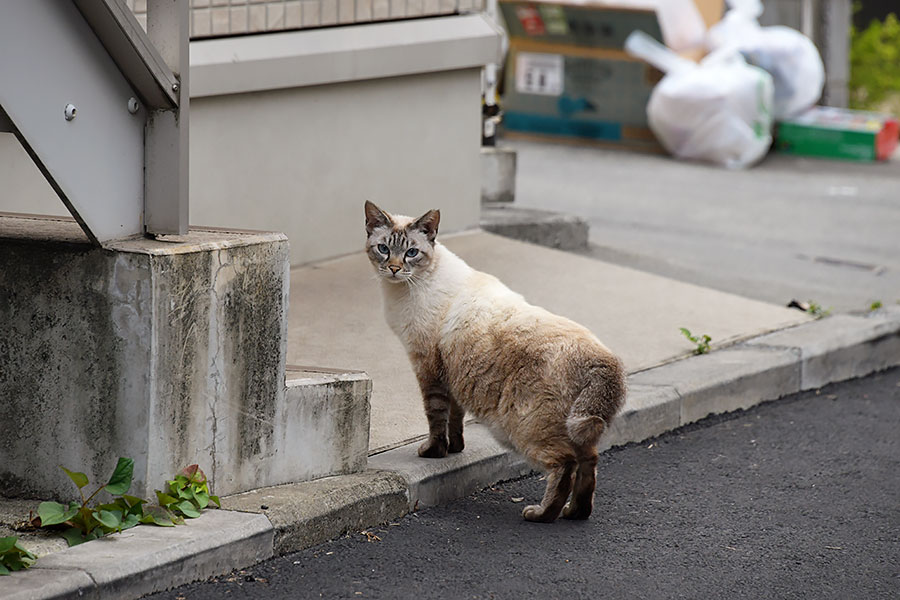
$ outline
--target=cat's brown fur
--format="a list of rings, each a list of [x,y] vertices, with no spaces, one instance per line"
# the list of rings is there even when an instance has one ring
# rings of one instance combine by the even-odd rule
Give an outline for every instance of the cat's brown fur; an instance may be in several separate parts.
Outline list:
[[[440,217],[439,211],[430,211],[418,219],[389,215],[368,201],[365,206],[368,256],[382,279],[387,322],[405,345],[420,384],[429,425],[429,438],[419,449],[420,456],[438,458],[463,450],[463,417],[468,410],[548,475],[545,496],[539,505],[526,506],[522,515],[528,520],[549,522],[561,515],[566,518],[585,519],[592,513],[598,439],[625,400],[625,374],[621,362],[592,333],[574,322],[531,305],[492,276],[476,271],[435,240]]]

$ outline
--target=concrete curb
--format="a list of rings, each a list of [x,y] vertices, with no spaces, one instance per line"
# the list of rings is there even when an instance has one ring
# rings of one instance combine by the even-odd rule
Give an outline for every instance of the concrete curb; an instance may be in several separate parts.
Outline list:
[[[575,251],[587,249],[589,242],[589,224],[579,217],[567,214],[534,209],[522,208],[513,204],[498,202],[482,203],[480,226],[486,231],[499,235],[535,244],[567,251]]]
[[[419,459],[413,443],[369,458],[369,470],[362,473],[258,490],[222,499],[227,511],[210,511],[184,528],[167,529],[143,527],[41,558],[33,569],[0,580],[0,597],[18,600],[53,598],[131,598],[245,567],[272,556],[307,547],[350,531],[359,531],[400,517],[412,510],[462,497],[500,481],[526,475],[531,469],[522,459],[493,440],[485,427],[473,423],[466,427],[466,451],[440,460]],[[743,409],[784,396],[900,365],[900,307],[890,307],[865,315],[838,315],[760,336],[730,347],[642,371],[631,376],[628,408],[619,415],[602,442],[603,448],[643,441],[713,414]]]

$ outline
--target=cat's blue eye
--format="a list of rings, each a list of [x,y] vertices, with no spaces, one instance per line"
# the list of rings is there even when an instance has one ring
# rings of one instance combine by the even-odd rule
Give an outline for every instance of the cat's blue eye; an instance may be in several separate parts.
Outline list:
[[[411,258],[416,256],[419,252],[419,250],[415,248],[411,248],[407,250],[406,255],[407,257]]]
[[[377,249],[380,253],[386,255],[386,256],[390,254],[389,248],[386,245],[382,244],[378,244]]]

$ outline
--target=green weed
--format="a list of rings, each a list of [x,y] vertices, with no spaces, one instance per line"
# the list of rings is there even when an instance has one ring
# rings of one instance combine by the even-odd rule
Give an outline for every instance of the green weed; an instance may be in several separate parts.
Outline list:
[[[31,567],[38,558],[22,546],[17,536],[6,537],[0,538],[0,575],[8,575],[12,572],[22,570]]]
[[[683,327],[679,329],[683,335],[692,343],[697,344],[693,352],[696,355],[704,354],[709,352],[711,337],[706,334],[695,336],[687,329]]]
[[[143,515],[142,505],[147,501],[126,494],[132,483],[134,462],[131,458],[119,458],[115,470],[107,483],[99,487],[87,498],[84,494],[84,489],[89,483],[88,478],[84,473],[71,471],[61,467],[78,488],[82,502],[71,502],[67,505],[50,501],[40,503],[38,510],[42,528],[57,525],[68,525],[62,536],[72,546],[104,536],[110,533],[122,531],[138,525]],[[91,506],[91,503],[102,490],[116,497],[112,502]]]

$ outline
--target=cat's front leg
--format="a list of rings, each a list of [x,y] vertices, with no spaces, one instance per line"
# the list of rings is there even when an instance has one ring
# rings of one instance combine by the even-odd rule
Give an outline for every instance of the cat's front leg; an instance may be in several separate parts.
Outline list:
[[[418,456],[429,458],[443,458],[448,454],[449,448],[448,429],[451,401],[449,395],[438,388],[431,387],[426,392],[423,388],[425,411],[429,427],[429,437],[418,449]]]

